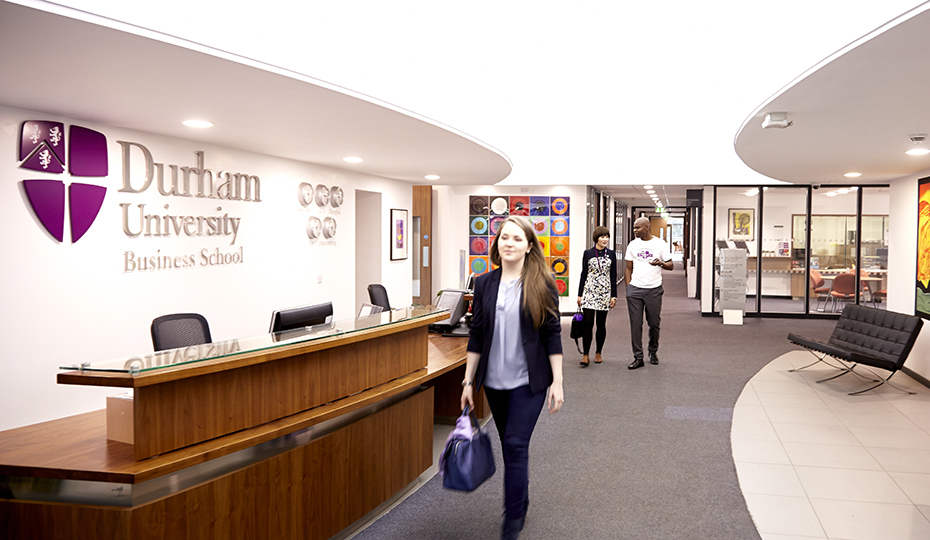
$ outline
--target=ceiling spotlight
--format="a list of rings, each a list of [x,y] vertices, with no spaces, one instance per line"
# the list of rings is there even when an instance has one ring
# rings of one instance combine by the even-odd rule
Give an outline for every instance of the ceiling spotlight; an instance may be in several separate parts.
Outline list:
[[[791,126],[794,122],[787,120],[787,112],[771,112],[764,115],[762,126],[763,129],[776,128],[783,129]]]
[[[862,176],[862,173],[856,172],[849,172],[844,174],[845,177],[850,178],[857,178]]]
[[[362,158],[353,156],[347,156],[349,157],[344,157],[343,160],[344,161],[348,163],[360,163],[364,161]]]
[[[424,178],[428,180],[439,180],[441,176],[433,174],[428,174],[430,175],[425,175]]]
[[[921,155],[925,155],[930,153],[930,149],[921,147],[916,147],[918,148],[913,148],[905,152],[906,154],[914,156]]]
[[[188,127],[197,128],[209,128],[214,126],[214,123],[204,120],[187,120],[182,122],[182,124]]]
[[[647,190],[652,189],[655,187],[651,185],[645,185],[644,188],[645,189]]]
[[[647,193],[650,194],[654,194],[657,192],[654,190],[647,190]]]

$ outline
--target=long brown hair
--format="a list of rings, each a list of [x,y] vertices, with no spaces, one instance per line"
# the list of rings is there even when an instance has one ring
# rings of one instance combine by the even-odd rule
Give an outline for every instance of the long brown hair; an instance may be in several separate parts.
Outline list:
[[[491,245],[490,258],[491,262],[498,267],[502,264],[498,248],[498,241],[504,225],[509,222],[516,224],[523,230],[529,246],[521,273],[521,283],[523,290],[523,309],[528,312],[535,328],[539,328],[550,314],[559,317],[557,302],[553,297],[553,291],[557,291],[556,285],[545,259],[542,254],[540,243],[530,222],[525,218],[518,216],[508,216],[500,225]]]

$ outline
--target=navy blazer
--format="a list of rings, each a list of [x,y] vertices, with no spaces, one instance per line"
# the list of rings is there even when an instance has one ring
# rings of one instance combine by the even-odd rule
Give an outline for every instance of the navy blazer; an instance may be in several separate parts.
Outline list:
[[[552,384],[553,376],[549,355],[562,353],[561,332],[561,323],[559,317],[549,314],[538,330],[533,327],[532,318],[524,311],[521,317],[521,330],[524,350],[528,366],[529,384],[532,393],[537,393],[546,389]],[[477,391],[483,384],[487,369],[487,363],[495,326],[496,304],[501,278],[501,268],[477,277],[475,284],[470,334],[467,351],[480,353],[481,357],[477,367],[474,383]],[[558,292],[553,288],[552,293],[558,307]],[[521,305],[523,300],[521,292]]]

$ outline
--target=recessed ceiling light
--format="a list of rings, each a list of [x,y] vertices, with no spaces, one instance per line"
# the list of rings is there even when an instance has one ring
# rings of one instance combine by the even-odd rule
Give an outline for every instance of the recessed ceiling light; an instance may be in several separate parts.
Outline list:
[[[849,172],[844,174],[845,177],[852,178],[857,178],[863,175],[861,174],[863,173],[855,172]]]
[[[856,191],[860,188],[856,186],[850,188],[851,191]]]
[[[364,161],[362,158],[353,156],[349,156],[343,158],[344,161],[350,163],[360,163]]]
[[[911,155],[925,155],[929,153],[930,153],[930,149],[920,147],[922,148],[913,148],[905,152],[906,154]]]
[[[188,127],[197,128],[209,128],[214,126],[214,123],[204,120],[187,120],[182,122],[182,124]]]
[[[429,175],[425,175],[424,178],[428,180],[439,180],[440,178],[440,176],[439,175],[431,174]]]
[[[652,189],[655,187],[651,185],[646,185],[642,187],[644,187],[644,189]]]
[[[647,193],[650,194],[654,194],[656,193],[655,190],[647,190]]]

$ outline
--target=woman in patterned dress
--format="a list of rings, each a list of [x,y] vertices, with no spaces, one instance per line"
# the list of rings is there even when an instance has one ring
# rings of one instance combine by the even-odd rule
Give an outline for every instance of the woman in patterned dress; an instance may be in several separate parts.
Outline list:
[[[577,304],[583,311],[584,317],[583,350],[583,358],[580,363],[583,368],[590,364],[589,355],[594,325],[597,322],[595,363],[602,363],[601,351],[606,337],[606,317],[609,309],[613,308],[616,303],[617,260],[615,252],[607,248],[610,238],[608,228],[599,225],[591,235],[595,245],[584,252]]]

